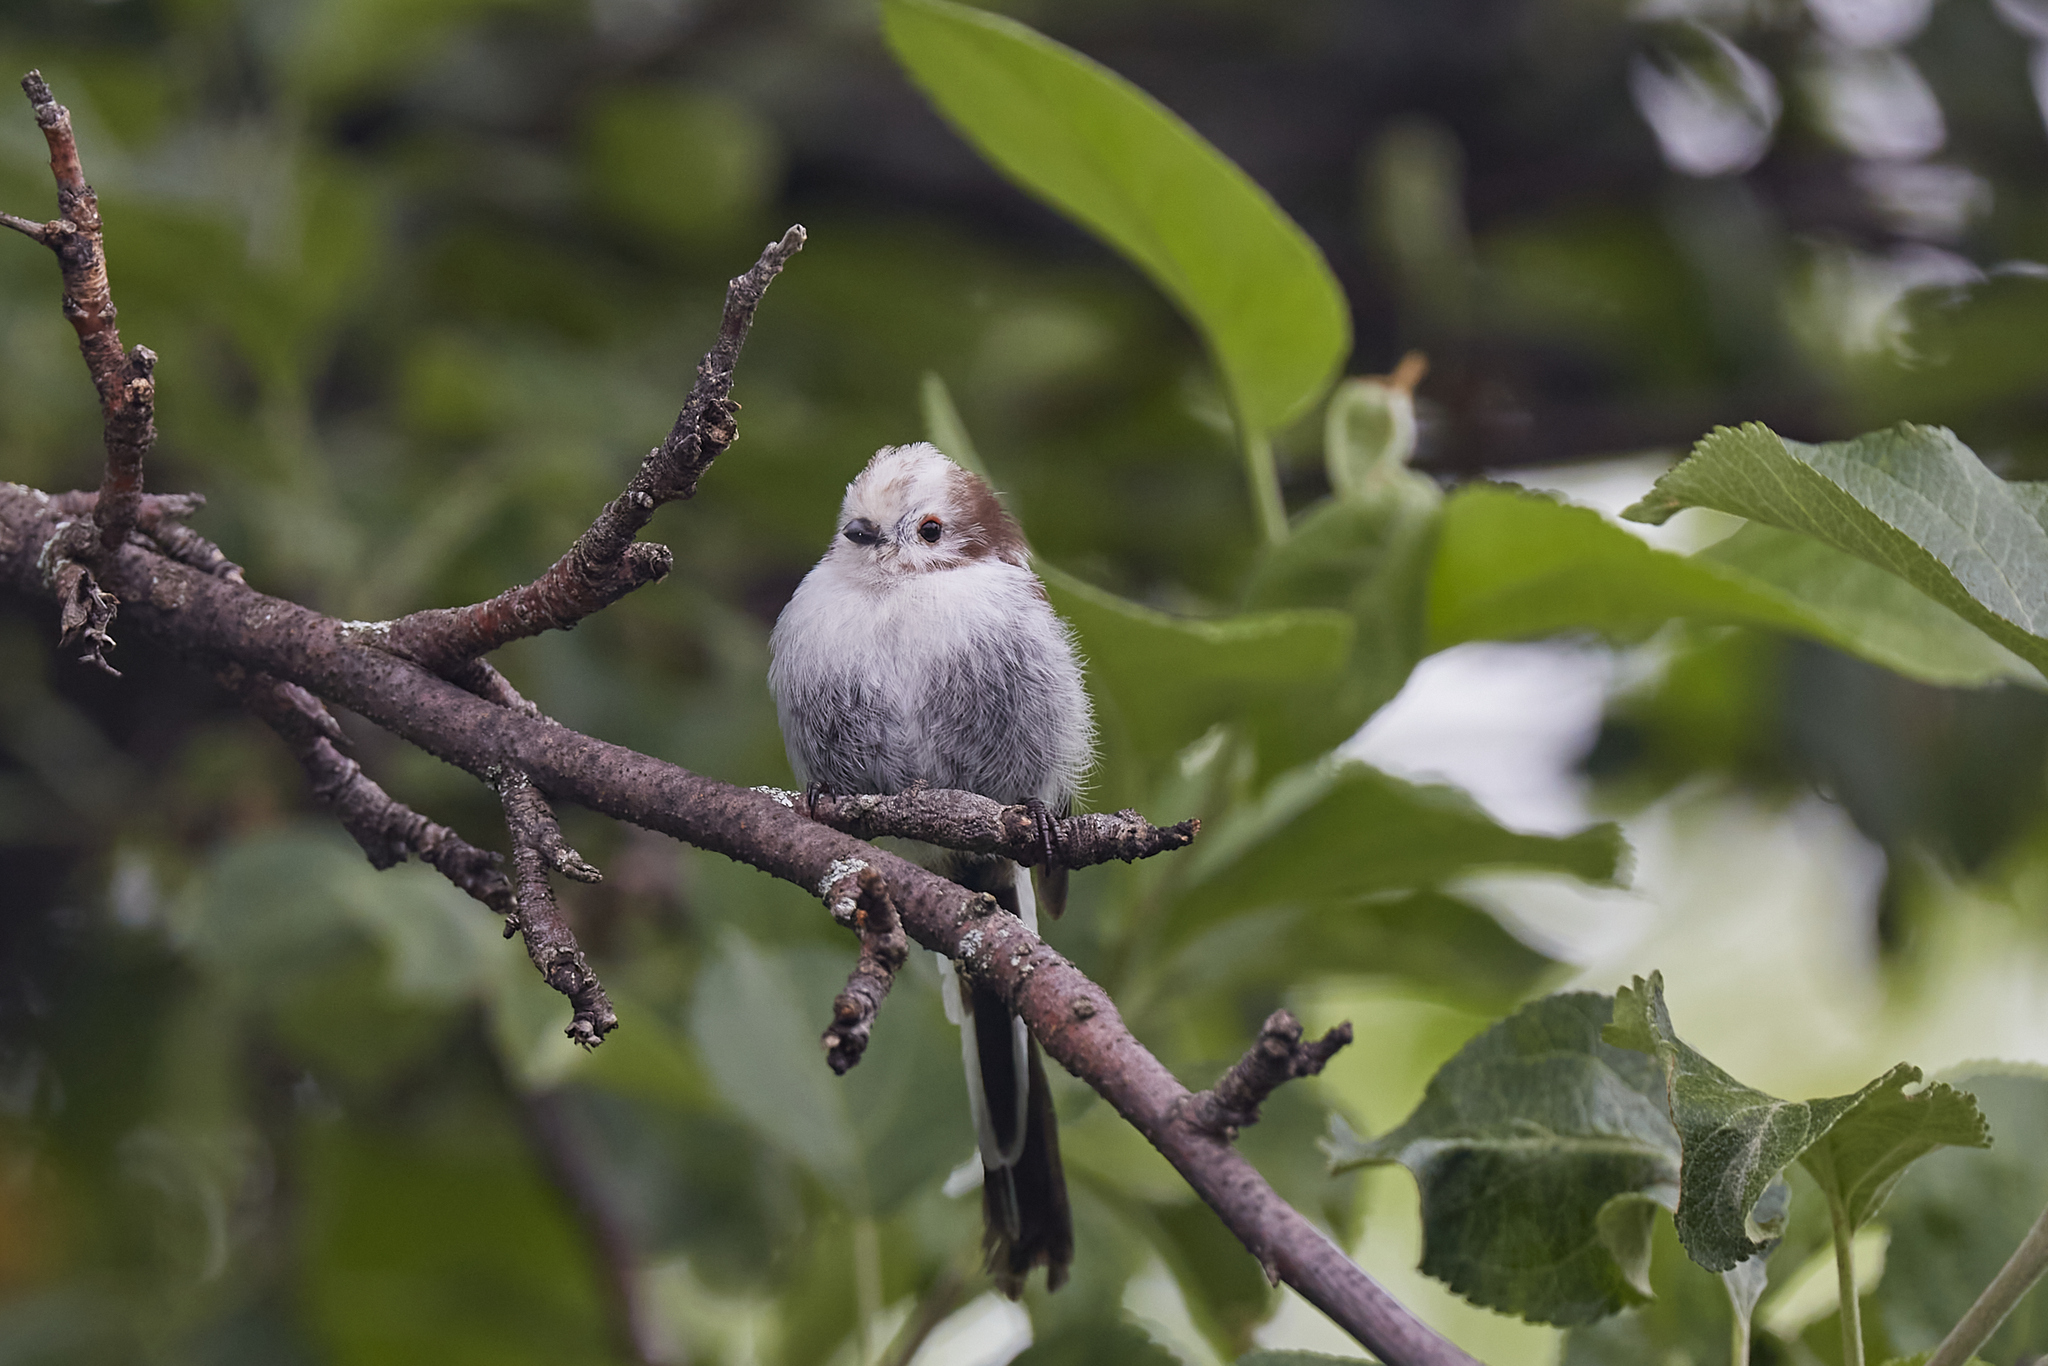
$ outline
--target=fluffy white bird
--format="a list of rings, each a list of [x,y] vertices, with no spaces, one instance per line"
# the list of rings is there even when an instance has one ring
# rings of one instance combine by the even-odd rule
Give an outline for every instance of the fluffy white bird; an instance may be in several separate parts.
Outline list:
[[[985,483],[926,443],[880,449],[848,487],[832,543],[780,616],[772,634],[769,679],[790,761],[801,779],[835,793],[898,793],[916,784],[973,791],[1008,805],[1034,802],[1065,815],[1093,758],[1094,728],[1071,633],[1050,607],[1019,530]],[[946,973],[947,1012],[961,1027],[968,1088],[984,1174],[985,1243],[996,1283],[1014,1298],[1033,1266],[1045,1265],[1049,1289],[1064,1282],[1072,1256],[1072,1230],[1050,1097],[1036,1044],[998,998]],[[947,877],[992,895],[1036,930],[1036,899],[1026,870],[1007,860],[919,846],[913,856]],[[1042,877],[1039,890],[1054,917],[1064,908],[1064,869]]]

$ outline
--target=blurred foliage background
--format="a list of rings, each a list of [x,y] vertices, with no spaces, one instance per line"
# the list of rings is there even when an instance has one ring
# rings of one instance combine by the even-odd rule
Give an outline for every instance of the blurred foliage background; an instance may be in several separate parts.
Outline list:
[[[1121,621],[1086,585],[1185,617],[1293,602],[1264,564],[1222,394],[1186,321],[1111,252],[1004,181],[943,124],[891,60],[863,0],[13,0],[0,11],[0,70],[41,69],[71,111],[103,211],[124,336],[161,354],[155,488],[205,492],[201,523],[261,588],[355,619],[486,597],[552,561],[669,425],[732,275],[790,221],[812,240],[768,298],[739,371],[743,439],[651,533],[676,548],[676,573],[578,629],[505,650],[506,673],[562,722],[740,784],[789,780],[764,683],[767,627],[827,538],[840,488],[876,446],[926,436],[937,374],[1075,612]],[[892,997],[862,1067],[836,1081],[815,1043],[853,947],[800,890],[572,811],[567,831],[607,881],[564,893],[626,1024],[587,1059],[559,1037],[564,1010],[479,910],[417,866],[379,875],[314,812],[283,748],[192,671],[123,636],[116,681],[56,661],[46,611],[0,603],[0,1362],[885,1361],[936,1322],[919,1362],[1221,1362],[1256,1344],[1352,1349],[1259,1270],[1151,1151],[1080,1085],[1057,1078],[1081,1247],[1071,1287],[1015,1309],[984,1294],[973,1203],[941,1188],[972,1151],[954,1043],[923,956]],[[1243,1145],[1277,1185],[1430,1319],[1497,1364],[1634,1351],[1482,1314],[1417,1276],[1414,1190],[1400,1172],[1329,1178],[1314,1140],[1334,1111],[1363,1132],[1399,1122],[1436,1066],[1491,1019],[1538,992],[1662,963],[1696,1042],[1764,1086],[1846,1090],[1903,1051],[1931,1067],[1987,1055],[2047,1061],[2048,705],[2037,690],[1916,684],[1820,645],[1738,628],[1628,621],[1547,644],[1467,644],[1435,654],[1349,750],[1393,772],[1450,776],[1481,803],[1417,808],[1368,771],[1272,770],[1335,741],[1294,708],[1209,730],[1232,695],[1113,722],[1099,800],[1242,832],[1205,864],[1087,871],[1054,941],[1113,991],[1137,1033],[1193,1086],[1206,1085],[1283,1002],[1319,1028],[1349,1014],[1367,1043],[1276,1098]],[[1351,304],[1354,375],[1427,351],[1416,466],[1447,486],[1488,472],[1613,510],[1710,425],[1756,418],[1811,441],[1907,419],[1950,424],[2008,478],[2048,478],[2048,7],[2035,0],[1034,1],[1000,6],[1150,90],[1268,189],[1324,251]],[[0,243],[0,477],[54,490],[97,478],[98,419],[44,252]],[[500,839],[494,800],[464,776],[356,726],[363,764],[398,796],[485,844]],[[41,218],[52,191],[26,105],[0,117],[0,207]],[[1282,486],[1297,510],[1328,492],[1317,417],[1277,437]],[[1307,805],[1326,856],[1305,888],[1257,899],[1300,862],[1257,843]],[[1931,1344],[1943,1313],[1897,1293],[1873,1316],[1908,1347]],[[1826,1358],[1825,1311],[1784,1310],[1771,1351]],[[1620,817],[1636,856],[1629,887],[1604,886],[1612,854],[1595,817]],[[1143,642],[1096,658],[1099,689],[1159,666]],[[1400,654],[1347,701],[1361,719],[1409,677]],[[1233,638],[1208,643],[1286,662],[1316,641]]]

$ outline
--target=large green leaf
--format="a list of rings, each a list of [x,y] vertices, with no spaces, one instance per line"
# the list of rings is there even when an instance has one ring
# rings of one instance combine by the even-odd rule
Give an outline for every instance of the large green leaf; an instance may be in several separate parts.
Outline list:
[[[701,974],[691,1007],[691,1031],[705,1067],[724,1098],[762,1137],[849,1197],[858,1188],[859,1144],[846,1103],[846,1090],[826,1067],[818,1037],[831,999],[805,996],[784,957],[767,953],[737,932],[727,932]]]
[[[346,1366],[405,1361],[445,1362],[455,1366],[602,1361],[606,1338],[602,1302],[593,1262],[561,1196],[545,1184],[518,1136],[488,1126],[423,1142],[331,1125],[308,1128],[294,1171],[300,1204],[298,1290],[324,1359]]]
[[[1716,429],[1624,516],[1659,524],[1684,507],[1707,506],[1810,536],[1900,576],[2038,668],[2048,664],[2048,530],[2021,496],[1945,429],[1906,423],[1850,441],[1813,445],[1783,439],[1759,424]]]
[[[1750,1312],[1765,1281],[1766,1258],[1754,1257],[1719,1275],[1704,1270],[1684,1254],[1669,1219],[1658,1219],[1653,1234],[1649,1284],[1653,1299],[1596,1323],[1574,1326],[1565,1338],[1559,1366],[1641,1366],[1645,1363],[1691,1363],[1717,1366],[1730,1358],[1731,1307],[1745,1331]],[[1743,1301],[1732,1301],[1737,1289],[1730,1281],[1739,1279]]]
[[[2042,673],[1943,605],[1894,575],[1816,539],[1753,521],[1732,536],[1699,552],[1692,561],[1735,571],[1760,589],[1775,590],[1812,620],[1805,633],[1906,676],[1943,686],[1974,686],[2005,681],[2043,687]]]
[[[1287,750],[1306,707],[1324,706],[1343,665],[1355,631],[1351,618],[1336,610],[1308,609],[1251,614],[1214,620],[1181,619],[1121,598],[1041,563],[1037,568],[1056,610],[1072,625],[1078,637],[1090,688],[1111,744],[1128,743],[1140,768],[1154,768],[1219,724],[1240,725],[1267,748]],[[1115,792],[1113,800],[1139,800],[1140,792]]]
[[[1902,1063],[1853,1094],[1804,1102],[1786,1102],[1740,1083],[1677,1038],[1664,999],[1660,972],[1617,993],[1613,1024],[1603,1033],[1608,1042],[1656,1057],[1665,1071],[1671,1116],[1686,1157],[1675,1221],[1688,1255],[1710,1270],[1724,1271],[1765,1248],[1777,1229],[1766,1224],[1758,1202],[1787,1166],[1800,1161],[1815,1178],[1832,1205],[1840,1204],[1852,1231],[1876,1211],[1910,1162],[1941,1145],[1988,1147],[1988,1131],[1971,1097],[1939,1082],[1909,1096],[1904,1089],[1922,1078],[1918,1068]]]
[[[1317,247],[1247,176],[1172,113],[1115,73],[1011,19],[940,0],[885,0],[884,32],[897,58],[939,109],[991,162],[1024,187],[1098,234],[1151,277],[1193,321],[1210,347],[1243,423],[1256,433],[1272,432],[1303,412],[1321,395],[1350,349],[1350,321],[1343,294]]]
[[[1382,894],[1309,908],[1284,908],[1232,917],[1180,945],[1167,970],[1183,989],[1220,985],[1236,991],[1285,990],[1305,975],[1390,978],[1488,1017],[1501,1014],[1528,998],[1560,965],[1512,935],[1487,911],[1435,889]]]
[[[1602,1041],[1602,1028],[1613,1014],[1612,997],[1575,992],[1536,1001],[1475,1038],[1432,1078],[1422,1102],[1398,1129],[1364,1141],[1336,1123],[1328,1147],[1336,1168],[1398,1161],[1414,1174],[1421,1190],[1424,1244],[1422,1269],[1476,1303],[1534,1320],[1566,1325],[1587,1323],[1647,1298],[1651,1232],[1656,1208],[1676,1200],[1680,1163],[1679,1140],[1664,1110],[1662,1077],[1647,1060]]]
[[[2036,670],[1949,610],[1893,576],[1808,538],[1754,525],[1690,558],[1657,550],[1589,509],[1565,506],[1544,495],[1478,484],[1460,490],[1444,506],[1429,587],[1428,644],[1433,650],[1474,639],[1522,639],[1574,630],[1593,630],[1617,639],[1638,639],[1674,617],[1779,630],[1823,641],[1909,676],[1944,685],[2042,681]]]
[[[1912,1352],[1936,1346],[1998,1272],[2048,1202],[2048,1145],[2039,1140],[2048,1132],[2048,1068],[1994,1065],[1996,1070],[1977,1068],[1952,1079],[1970,1089],[2001,1140],[1990,1153],[1942,1151],[1913,1166],[1885,1211],[1891,1237],[1883,1279],[1876,1293],[1877,1310],[1897,1349]],[[2048,1287],[2038,1285],[2024,1297],[1979,1354],[1992,1362],[2021,1360],[2048,1343]]]
[[[1346,612],[1353,621],[1352,645],[1327,707],[1296,717],[1297,762],[1341,742],[1397,693],[1425,652],[1424,617],[1440,498],[1429,481],[1411,476],[1364,497],[1326,500],[1295,520],[1290,538],[1270,548],[1257,567],[1247,593],[1248,605],[1259,609],[1330,608]]]
[[[1463,792],[1446,786],[1411,783],[1357,762],[1330,759],[1297,769],[1277,779],[1257,801],[1236,810],[1205,831],[1189,859],[1172,929],[1176,939],[1229,915],[1272,906],[1314,906],[1380,892],[1432,887],[1477,867],[1513,867],[1560,871],[1595,882],[1613,880],[1625,864],[1625,847],[1614,825],[1602,825],[1562,838],[1515,833],[1497,824]]]

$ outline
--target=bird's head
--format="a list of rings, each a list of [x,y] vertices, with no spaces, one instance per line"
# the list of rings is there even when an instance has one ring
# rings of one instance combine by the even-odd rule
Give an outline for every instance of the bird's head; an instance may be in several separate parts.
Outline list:
[[[927,442],[880,449],[847,489],[829,558],[851,568],[868,568],[887,574],[921,573],[961,567],[991,558],[1022,567],[1027,554],[1021,531],[983,480],[957,465]]]

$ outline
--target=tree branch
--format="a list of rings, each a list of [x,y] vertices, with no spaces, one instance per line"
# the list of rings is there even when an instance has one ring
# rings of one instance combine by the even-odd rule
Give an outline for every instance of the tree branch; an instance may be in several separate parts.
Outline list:
[[[566,1036],[592,1049],[619,1023],[613,1007],[558,907],[547,874],[552,869],[582,882],[597,882],[601,875],[564,842],[552,811],[527,774],[514,767],[493,767],[493,780],[501,798],[512,837],[515,890],[514,913],[507,926],[507,937],[521,932],[528,955],[547,983],[570,999],[574,1012]]]
[[[849,867],[820,889],[823,900],[836,919],[861,936],[860,956],[844,990],[834,999],[833,1020],[822,1039],[832,1071],[841,1076],[858,1063],[864,1052],[877,1014],[908,954],[908,941],[889,895],[886,881],[873,868],[861,864]]]
[[[73,326],[101,402],[106,462],[95,517],[102,551],[118,549],[135,524],[142,494],[144,461],[154,442],[153,412],[155,355],[144,346],[123,353],[107,272],[97,197],[85,179],[67,109],[57,103],[39,72],[31,71],[21,81],[47,142],[58,193],[59,219],[38,227],[10,217],[7,224],[48,245],[57,255],[65,287],[63,311]]]
[[[543,976],[573,1002],[570,1037],[594,1046],[618,1019],[555,903],[547,872],[596,876],[562,841],[546,793],[733,858],[811,890],[853,917],[873,971],[856,970],[845,1050],[879,1004],[905,936],[946,955],[1023,1019],[1049,1055],[1090,1084],[1158,1148],[1263,1264],[1393,1366],[1472,1366],[1471,1359],[1407,1312],[1280,1197],[1211,1124],[1196,1122],[1204,1107],[1127,1031],[1108,995],[994,902],[798,812],[789,794],[736,788],[569,730],[539,714],[479,659],[497,644],[576,621],[667,571],[668,552],[634,541],[660,503],[691,496],[704,470],[735,436],[731,372],[762,293],[805,237],[794,227],[729,289],[724,325],[669,436],[575,546],[541,580],[486,603],[363,629],[253,591],[219,551],[193,533],[175,534],[172,504],[140,538],[142,460],[153,439],[151,353],[121,353],[101,247],[96,203],[82,176],[67,116],[34,73],[24,83],[50,145],[63,219],[41,227],[10,217],[4,221],[56,250],[66,282],[65,305],[101,395],[109,462],[99,495],[49,495],[0,483],[0,589],[59,604],[67,641],[83,641],[99,664],[115,602],[126,602],[132,622],[167,651],[220,670],[299,752],[316,785],[373,858],[426,848],[471,849],[395,803],[339,752],[325,703],[338,704],[490,784],[500,793],[515,846],[511,922]],[[967,847],[1009,852],[1021,862],[1056,843],[1031,818],[969,794],[925,792],[845,810],[845,820],[863,830],[896,825],[957,835]],[[1062,863],[1138,857],[1192,840],[1193,822],[1161,831],[1129,813],[1062,823]],[[1246,1061],[1217,1088],[1254,1110],[1278,1064]],[[75,511],[90,497],[97,545]]]
[[[1050,1056],[1096,1089],[1161,1151],[1259,1259],[1383,1360],[1398,1366],[1470,1366],[1471,1359],[1407,1312],[1277,1194],[1228,1142],[1187,1115],[1188,1090],[1126,1030],[1108,994],[1006,912],[923,869],[811,819],[769,793],[724,784],[484,700],[361,638],[359,631],[302,607],[189,568],[131,542],[109,562],[106,581],[126,598],[134,625],[174,654],[242,666],[295,683],[493,784],[514,769],[554,796],[730,857],[816,892],[830,890],[850,859],[867,864],[885,880],[904,929],[915,942],[954,958],[1021,1016]],[[17,486],[0,484],[0,585],[36,600],[49,597],[34,560],[58,521],[48,498]]]
[[[900,794],[843,796],[821,793],[806,796],[772,788],[760,788],[769,797],[835,829],[868,840],[888,836],[917,839],[949,849],[1002,856],[1029,867],[1043,862],[1045,845],[1029,806],[1006,806],[971,792],[924,788]],[[1190,819],[1168,827],[1154,827],[1135,811],[1126,809],[1112,814],[1090,813],[1058,819],[1060,862],[1070,868],[1086,867],[1116,859],[1128,862],[1189,846],[1200,830],[1199,820]]]
[[[305,769],[315,801],[335,816],[378,870],[388,869],[413,856],[436,869],[458,888],[500,915],[513,915],[513,890],[496,853],[471,846],[453,831],[426,818],[393,799],[350,758],[339,751],[347,739],[335,719],[319,701],[297,686],[231,663],[217,672],[217,681],[278,734]]]
[[[1236,1137],[1238,1130],[1258,1122],[1260,1106],[1271,1093],[1288,1080],[1320,1074],[1330,1057],[1353,1040],[1353,1032],[1348,1020],[1327,1032],[1320,1041],[1303,1043],[1303,1025],[1285,1009],[1274,1011],[1264,1023],[1260,1038],[1212,1089],[1189,1096],[1184,1111],[1187,1120],[1203,1131],[1228,1140]]]
[[[421,611],[382,626],[379,644],[444,674],[507,643],[553,629],[566,630],[639,587],[666,577],[674,559],[667,547],[635,540],[661,504],[691,497],[705,469],[736,438],[738,405],[729,398],[739,352],[767,288],[805,242],[805,229],[798,224],[768,246],[751,269],[730,281],[719,336],[698,367],[696,379],[667,439],[647,455],[625,490],[541,578],[481,603],[458,608]]]

